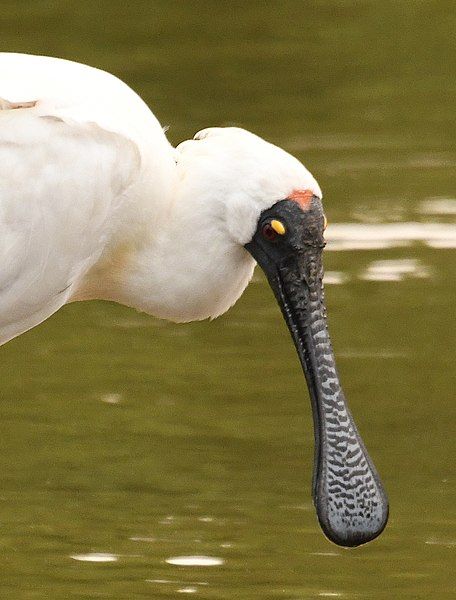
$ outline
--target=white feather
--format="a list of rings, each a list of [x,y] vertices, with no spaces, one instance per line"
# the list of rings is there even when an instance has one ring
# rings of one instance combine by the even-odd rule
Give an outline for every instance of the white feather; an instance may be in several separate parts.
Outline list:
[[[0,167],[0,342],[4,342],[43,321],[68,301],[98,298],[120,302],[163,318],[181,321],[214,317],[228,309],[241,295],[252,275],[254,262],[243,247],[253,235],[260,212],[297,189],[309,189],[321,197],[321,191],[311,174],[292,155],[239,128],[208,128],[173,150],[153,113],[128,86],[110,74],[77,63],[45,57],[0,53]]]

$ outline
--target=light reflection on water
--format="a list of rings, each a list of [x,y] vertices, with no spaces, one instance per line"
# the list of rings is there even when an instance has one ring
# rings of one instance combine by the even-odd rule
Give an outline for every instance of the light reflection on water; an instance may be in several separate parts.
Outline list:
[[[423,214],[432,215],[456,215],[456,199],[452,198],[430,198],[422,201],[419,206],[418,210]]]
[[[90,554],[71,555],[71,558],[78,561],[85,562],[103,563],[110,562],[115,562],[119,560],[119,558],[117,555],[106,553],[88,553]]]
[[[324,281],[325,285],[340,285],[346,283],[349,279],[348,275],[340,271],[325,271],[324,277]]]
[[[399,259],[392,259],[378,260],[370,262],[366,268],[357,275],[359,279],[367,281],[381,281],[400,282],[406,279],[413,278],[424,279],[429,278],[432,274],[429,268],[416,259],[408,258],[403,258]],[[342,285],[348,283],[351,278],[348,274],[338,271],[326,271],[324,277],[324,281],[325,285]]]
[[[404,258],[405,259],[386,260],[374,261],[369,264],[366,270],[361,276],[361,278],[370,281],[392,281],[396,282],[404,280],[406,278],[415,278],[424,279],[430,277],[430,270],[416,259]]]
[[[433,538],[430,539],[425,541],[426,544],[431,545],[438,545],[445,546],[450,548],[452,547],[456,547],[456,540],[440,540]]]
[[[224,559],[218,557],[206,556],[197,556],[180,556],[167,558],[165,562],[169,564],[178,566],[197,567],[219,566],[224,564]]]
[[[428,247],[433,248],[449,249],[456,248],[456,224],[440,223],[397,222],[393,223],[336,223],[328,225],[325,235],[327,242],[326,251],[370,250],[380,250],[384,249],[410,247],[418,243],[422,243]]]

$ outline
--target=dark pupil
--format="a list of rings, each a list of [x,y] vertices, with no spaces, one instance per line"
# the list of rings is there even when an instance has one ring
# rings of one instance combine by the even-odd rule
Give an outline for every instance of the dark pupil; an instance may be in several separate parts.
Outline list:
[[[276,239],[277,235],[276,231],[275,231],[269,223],[268,223],[263,226],[262,231],[263,236],[269,241],[272,241]]]

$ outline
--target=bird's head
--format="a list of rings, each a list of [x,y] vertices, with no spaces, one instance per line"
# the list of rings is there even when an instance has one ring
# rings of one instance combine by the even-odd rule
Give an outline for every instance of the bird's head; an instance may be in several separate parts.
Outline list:
[[[181,177],[186,178],[185,189],[197,194],[217,227],[218,235],[226,240],[226,252],[231,246],[245,249],[262,268],[275,295],[296,347],[307,382],[312,403],[315,433],[313,496],[321,526],[331,540],[340,545],[355,546],[374,539],[385,527],[388,515],[388,502],[380,479],[360,437],[347,405],[341,388],[328,332],[322,280],[323,276],[322,257],[325,223],[320,189],[314,178],[298,160],[279,148],[246,131],[236,128],[216,128],[204,130],[178,147]]]
[[[292,336],[306,378],[313,409],[315,438],[313,496],[319,520],[325,534],[334,542],[343,546],[356,546],[374,539],[385,527],[388,516],[388,501],[380,479],[362,441],[346,403],[340,384],[326,322],[326,309],[324,300],[322,255],[326,222],[321,201],[321,191],[315,179],[298,160],[279,148],[246,131],[236,128],[205,129],[178,147],[183,177],[187,178],[185,188],[197,194],[216,225],[218,234],[226,240],[225,252],[231,247],[243,248],[254,258],[263,270],[273,291]]]
[[[185,189],[191,203],[197,199],[199,207],[203,204],[211,211],[217,211],[218,221],[223,224],[225,236],[237,244],[244,245],[251,240],[258,224],[260,214],[278,201],[291,197],[298,199],[303,192],[310,193],[320,198],[322,194],[318,183],[307,169],[294,157],[282,149],[243,129],[234,127],[204,129],[197,133],[193,139],[181,143],[177,148],[177,154],[181,175],[185,180]]]

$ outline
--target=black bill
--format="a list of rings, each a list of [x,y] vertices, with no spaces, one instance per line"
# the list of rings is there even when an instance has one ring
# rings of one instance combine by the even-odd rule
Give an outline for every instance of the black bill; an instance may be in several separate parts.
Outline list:
[[[372,540],[382,532],[388,520],[388,500],[381,481],[359,434],[341,388],[327,326],[322,279],[323,275],[322,261],[324,217],[320,199],[314,196],[309,203],[308,209],[304,210],[294,201],[282,200],[261,215],[255,235],[246,248],[262,267],[274,292],[290,331],[303,368],[312,402],[315,442],[313,485],[313,498],[320,524],[327,537],[336,544],[343,546],[357,546]]]

